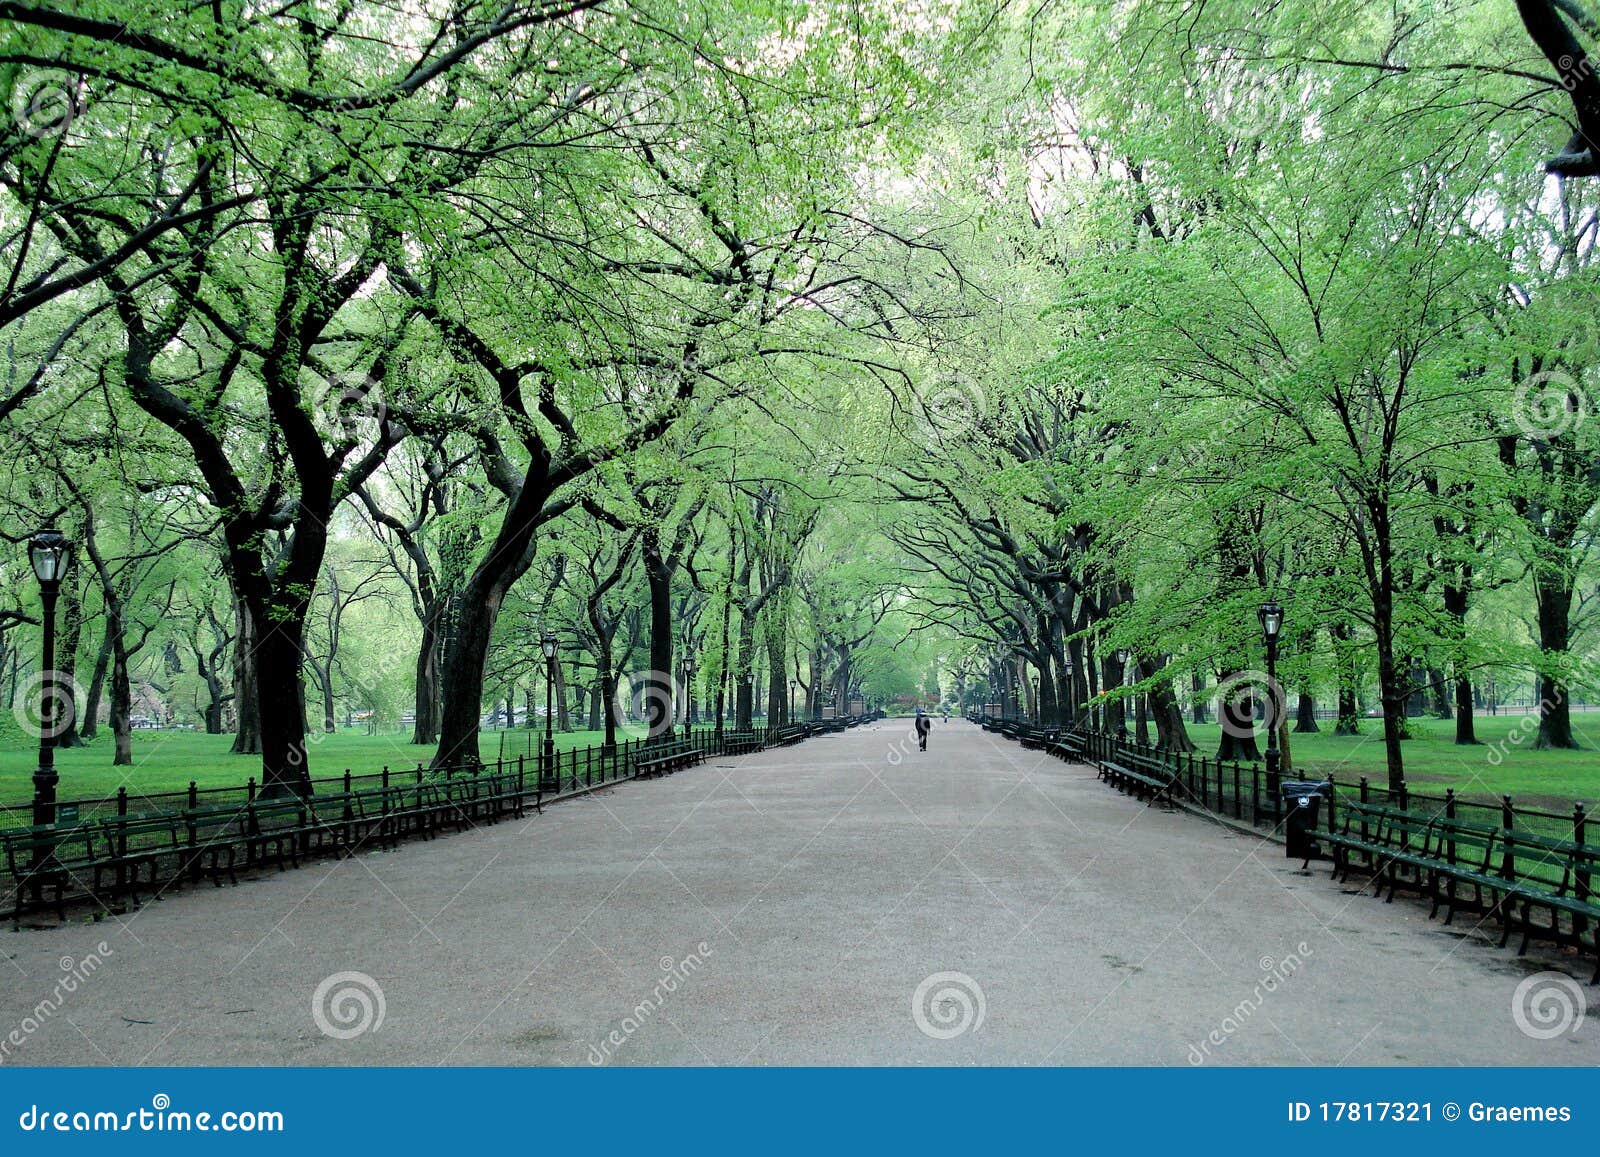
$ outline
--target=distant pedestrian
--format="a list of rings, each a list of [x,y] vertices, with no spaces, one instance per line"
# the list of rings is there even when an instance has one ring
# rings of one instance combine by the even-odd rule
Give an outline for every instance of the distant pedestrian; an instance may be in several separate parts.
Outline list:
[[[919,744],[919,750],[926,752],[928,735],[931,728],[931,717],[924,713],[920,706],[916,709],[915,728]]]

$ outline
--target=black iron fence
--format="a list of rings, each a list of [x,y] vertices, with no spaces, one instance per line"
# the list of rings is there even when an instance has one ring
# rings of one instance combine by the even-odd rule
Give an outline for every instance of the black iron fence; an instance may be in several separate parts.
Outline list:
[[[114,796],[59,800],[55,825],[34,828],[26,807],[8,809],[0,823],[0,847],[9,878],[0,879],[0,904],[14,916],[90,898],[105,907],[210,875],[215,884],[245,868],[292,863],[321,854],[347,854],[361,846],[395,846],[401,839],[487,823],[610,783],[689,766],[703,758],[743,754],[855,726],[865,718],[848,717],[830,721],[738,730],[708,725],[678,729],[674,737],[637,737],[557,751],[547,762],[543,752],[457,766],[394,768],[313,778],[307,794],[266,794],[253,776],[241,785],[202,788],[192,780],[186,791],[146,793],[121,787]]]
[[[1190,805],[1259,827],[1278,828],[1285,817],[1281,780],[1303,778],[1294,772],[1271,783],[1262,763],[1214,759],[1195,752],[1177,752],[1113,733],[1078,729],[1068,731],[1089,761],[1130,763],[1137,769],[1161,769],[1176,778],[1176,796]],[[1600,838],[1600,830],[1590,828],[1587,804],[1575,801],[1568,812],[1517,802],[1511,795],[1463,794],[1447,787],[1442,794],[1414,791],[1403,782],[1392,790],[1386,780],[1375,782],[1365,776],[1342,778],[1332,774],[1324,776],[1326,806],[1319,813],[1319,829],[1335,831],[1345,822],[1342,810],[1353,801],[1397,808],[1425,820],[1441,817],[1479,823],[1505,830],[1588,843],[1591,835]],[[1509,876],[1542,880],[1551,875],[1558,881],[1560,869],[1546,858],[1537,858],[1523,868],[1514,863],[1502,866]],[[990,716],[973,716],[983,726],[1015,736],[1040,729],[1023,720]]]

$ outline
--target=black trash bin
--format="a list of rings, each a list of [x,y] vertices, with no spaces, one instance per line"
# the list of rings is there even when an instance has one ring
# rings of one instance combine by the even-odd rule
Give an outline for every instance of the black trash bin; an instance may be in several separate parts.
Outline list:
[[[1314,838],[1318,823],[1321,803],[1331,788],[1331,783],[1320,781],[1285,780],[1280,782],[1280,792],[1284,807],[1287,858],[1304,860],[1317,854],[1319,850]]]

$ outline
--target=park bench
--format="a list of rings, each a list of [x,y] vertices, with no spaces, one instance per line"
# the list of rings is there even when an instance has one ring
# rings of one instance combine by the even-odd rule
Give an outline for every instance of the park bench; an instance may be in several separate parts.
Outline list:
[[[1123,792],[1153,803],[1163,800],[1170,802],[1171,795],[1178,781],[1176,772],[1164,766],[1146,767],[1136,766],[1136,759],[1123,756],[1117,761],[1100,761],[1099,766],[1099,777]]]
[[[1590,927],[1597,965],[1591,983],[1600,983],[1600,909],[1589,883],[1600,870],[1600,846],[1563,838],[1504,829],[1501,836],[1505,852],[1504,863],[1514,864],[1528,855],[1536,857],[1534,866],[1559,871],[1559,879],[1549,880],[1524,877],[1512,886],[1502,910],[1505,918],[1502,946],[1516,927],[1523,933],[1518,954],[1524,956],[1532,937],[1582,945],[1582,932]],[[1550,925],[1541,927],[1532,920],[1532,913],[1538,909],[1550,912]],[[1570,934],[1561,928],[1560,913],[1568,914],[1571,926]]]
[[[524,814],[524,799],[526,794],[523,775],[514,768],[497,767],[495,771],[484,768],[474,774],[450,776],[444,780],[444,790],[448,800],[453,806],[458,828],[496,822],[508,815],[520,817]]]
[[[245,861],[250,868],[271,863],[283,870],[286,865],[298,867],[302,851],[309,852],[320,846],[326,831],[301,797],[290,795],[249,801],[246,806],[246,820],[244,829]]]
[[[642,778],[667,774],[700,763],[703,759],[703,751],[686,741],[676,741],[671,743],[648,745],[640,749],[635,764],[636,774]]]
[[[765,746],[771,747],[792,745],[805,739],[809,735],[810,729],[806,723],[793,723],[768,731],[765,741]]]
[[[1059,729],[1030,725],[1019,725],[1017,733],[1018,740],[1025,749],[1036,750],[1047,750],[1059,739],[1060,733]]]
[[[104,835],[94,823],[65,828],[51,825],[0,830],[0,841],[4,842],[7,867],[16,887],[12,915],[14,928],[20,928],[21,916],[26,912],[54,906],[60,920],[65,921],[65,905],[68,892],[85,893],[99,900],[103,894],[103,873],[107,858],[104,847]],[[56,894],[53,905],[45,901],[45,893],[51,890]]]
[[[1047,746],[1047,750],[1052,754],[1067,761],[1080,762],[1085,758],[1087,748],[1084,739],[1080,734],[1073,732],[1065,732]]]
[[[722,752],[726,755],[745,755],[759,751],[762,747],[762,740],[754,732],[731,732],[724,735]]]
[[[136,908],[140,903],[141,884],[147,884],[151,894],[160,899],[158,883],[163,859],[167,860],[172,870],[171,882],[180,882],[186,827],[181,816],[173,813],[145,813],[104,818],[99,822],[104,837],[100,847],[106,862],[101,870],[113,872],[116,878],[111,890],[114,895],[127,896]]]
[[[1417,891],[1433,900],[1430,917],[1446,906],[1446,924],[1451,923],[1458,908],[1470,907],[1501,919],[1502,947],[1515,929],[1523,932],[1518,954],[1523,954],[1534,937],[1582,946],[1582,932],[1591,927],[1600,935],[1600,904],[1596,904],[1589,882],[1600,868],[1600,846],[1436,814],[1429,817],[1391,806],[1352,801],[1344,805],[1340,829],[1317,837],[1333,847],[1334,879],[1347,879],[1355,866],[1372,872],[1376,895],[1387,885],[1390,902],[1400,887]],[[1600,940],[1591,944],[1598,959],[1593,981],[1600,984]],[[1534,911],[1548,911],[1550,923],[1542,927],[1533,920]],[[1527,862],[1532,857],[1534,869],[1548,869],[1549,879],[1534,875]],[[1561,929],[1561,913],[1569,917],[1571,932]],[[1523,850],[1521,874],[1517,868],[1519,848]],[[1461,892],[1470,887],[1470,900]]]
[[[181,816],[185,831],[185,844],[179,873],[197,881],[203,875],[208,876],[215,887],[221,887],[221,875],[226,873],[231,883],[237,885],[236,865],[237,853],[246,824],[244,807],[234,805],[213,805],[188,809]]]

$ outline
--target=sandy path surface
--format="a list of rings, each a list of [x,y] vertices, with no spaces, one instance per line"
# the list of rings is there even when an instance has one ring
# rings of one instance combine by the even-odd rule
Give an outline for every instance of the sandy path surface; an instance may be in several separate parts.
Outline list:
[[[1584,989],[1592,1014],[1558,1039],[1536,1040],[1519,1029],[1511,1004],[1519,982],[1542,967],[1431,921],[1418,905],[1360,897],[1285,860],[1280,847],[1191,815],[1149,809],[1096,782],[1091,771],[1023,750],[965,723],[936,724],[928,753],[916,752],[905,725],[886,723],[776,751],[715,761],[659,781],[624,784],[521,821],[251,879],[237,888],[188,890],[122,919],[0,936],[0,1063],[135,1064],[1217,1064],[1592,1064],[1600,1062],[1600,990]],[[62,978],[83,975],[103,941],[98,968],[65,994]]]

